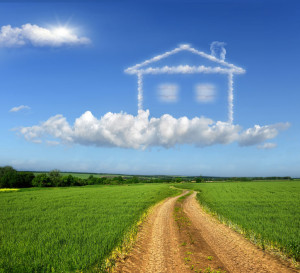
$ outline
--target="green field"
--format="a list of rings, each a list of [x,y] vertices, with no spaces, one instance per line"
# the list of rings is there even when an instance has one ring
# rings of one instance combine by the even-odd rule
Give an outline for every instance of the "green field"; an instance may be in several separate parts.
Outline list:
[[[274,247],[282,252],[298,261],[300,258],[300,181],[266,181],[262,182],[235,182],[188,184],[182,184],[175,187],[191,189],[199,191],[197,197],[201,204],[207,208],[212,212],[217,214],[220,220],[240,230],[244,235],[263,247]]]
[[[170,189],[168,185],[163,184],[139,185],[126,186],[92,186],[63,188],[25,189],[15,192],[0,192],[0,272],[56,272],[93,271],[93,268],[101,266],[106,258],[110,255],[111,251],[122,243],[124,236],[130,232],[145,211],[152,205],[168,196],[176,194],[178,190]]]

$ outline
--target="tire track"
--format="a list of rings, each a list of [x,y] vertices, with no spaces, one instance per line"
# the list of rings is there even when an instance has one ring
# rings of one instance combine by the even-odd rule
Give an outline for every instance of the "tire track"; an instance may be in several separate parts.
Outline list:
[[[180,248],[178,238],[179,238],[178,229],[173,218],[174,207],[178,198],[187,193],[186,192],[178,196],[166,199],[164,202],[159,204],[149,216],[138,235],[136,243],[131,253],[123,263],[118,263],[115,270],[121,273],[152,273],[169,272],[180,273],[191,272],[187,268],[180,256]]]
[[[197,232],[209,245],[230,272],[239,273],[268,273],[266,272],[275,273],[281,273],[300,272],[290,266],[290,264],[263,251],[239,234],[223,224],[219,222],[213,217],[206,213],[195,199],[197,193],[194,193],[186,199],[183,206],[184,211],[198,232]]]
[[[188,190],[182,194],[176,197],[169,198],[156,206],[143,224],[131,253],[123,260],[118,262],[115,268],[114,272],[125,273],[160,273],[169,272],[175,273],[198,272],[267,273],[286,273],[299,272],[292,265],[265,252],[260,249],[247,240],[241,235],[232,230],[228,227],[220,223],[213,217],[206,213],[195,199],[196,192],[186,198],[183,203],[177,202],[178,198],[186,194]],[[176,220],[174,219],[175,205],[177,210],[181,213]],[[178,222],[181,216],[184,224],[182,225]],[[204,271],[208,269],[212,271]]]

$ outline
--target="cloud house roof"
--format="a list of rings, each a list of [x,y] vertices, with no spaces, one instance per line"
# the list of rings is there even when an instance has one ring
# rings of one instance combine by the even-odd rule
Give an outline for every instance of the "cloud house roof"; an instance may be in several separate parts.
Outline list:
[[[242,68],[229,63],[223,60],[219,59],[214,56],[195,49],[188,44],[183,44],[178,47],[172,50],[156,56],[152,58],[141,63],[135,65],[124,70],[126,73],[131,74],[173,74],[182,73],[186,74],[201,73],[222,73],[226,74],[230,73],[235,74],[242,74],[246,71]],[[203,65],[199,66],[181,65],[177,66],[149,67],[147,66],[151,64],[183,51],[188,51],[196,55],[198,55],[219,65],[219,66],[208,67]]]

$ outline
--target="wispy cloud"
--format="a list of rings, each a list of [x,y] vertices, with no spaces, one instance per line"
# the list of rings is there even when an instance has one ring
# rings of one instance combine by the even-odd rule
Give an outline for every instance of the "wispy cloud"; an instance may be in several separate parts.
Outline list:
[[[277,144],[275,143],[265,143],[261,145],[258,145],[257,148],[259,149],[272,149],[277,147]]]
[[[224,43],[214,41],[211,45],[211,55],[210,55],[191,47],[189,44],[183,44],[176,48],[172,50],[156,56],[141,63],[135,65],[126,69],[125,72],[129,74],[136,74],[138,77],[138,109],[142,111],[143,97],[143,75],[147,75],[149,74],[153,75],[160,74],[196,74],[200,73],[209,74],[224,74],[228,75],[228,100],[229,106],[228,121],[233,124],[233,82],[234,84],[233,77],[234,74],[241,74],[245,73],[245,70],[232,64],[225,62],[225,57],[226,51],[224,47]],[[196,66],[185,65],[171,66],[166,65],[162,67],[160,66],[156,67],[148,66],[156,62],[178,53],[182,51],[188,51],[194,54],[202,57],[211,61],[212,61],[213,66],[206,66],[202,65]],[[223,65],[221,66],[215,66],[217,65]]]
[[[26,110],[27,108],[27,110],[31,109],[29,106],[25,105],[19,105],[21,106],[14,107],[9,110],[9,112],[18,112],[22,110]]]
[[[84,45],[90,43],[90,39],[83,37],[79,37],[69,29],[64,27],[50,28],[46,28],[35,25],[29,23],[23,25],[20,27],[13,27],[10,25],[2,26],[0,32],[0,47],[19,47],[29,45],[40,47],[46,46],[57,47],[67,45]]]
[[[220,64],[228,68],[232,69],[232,72],[239,74],[242,74],[246,72],[243,68],[238,67],[232,64],[225,62],[224,59],[220,59],[213,55],[207,54],[192,47],[188,44],[183,44],[178,47],[170,51],[166,51],[165,53],[158,55],[141,63],[135,65],[126,69],[125,72],[129,74],[137,74],[144,70],[142,70],[142,68],[148,66],[148,65],[156,62],[178,53],[179,52],[183,51],[187,51],[205,58],[218,64]],[[214,48],[214,44],[215,42],[214,41],[211,45],[211,49]],[[225,44],[222,43],[224,47]]]
[[[20,128],[19,131],[28,141],[39,141],[48,137],[56,139],[60,141],[64,144],[75,144],[113,147],[117,147],[139,149],[144,149],[148,147],[159,146],[167,148],[183,144],[190,144],[202,147],[220,144],[228,144],[233,142],[237,142],[242,146],[258,145],[269,139],[276,137],[280,130],[284,130],[289,127],[289,123],[281,123],[272,125],[256,126],[243,131],[241,126],[219,121],[215,122],[209,118],[201,117],[197,117],[190,119],[186,117],[182,117],[177,119],[167,113],[159,118],[150,118],[149,110],[146,111],[140,110],[137,116],[124,113],[108,113],[98,119],[89,111],[85,112],[83,115],[76,119],[72,127],[63,115],[57,115],[52,117],[38,125]]]
[[[168,102],[172,103],[173,102],[177,102],[178,98],[178,90],[179,88],[177,84],[174,84],[166,83],[164,84],[160,84],[158,87],[158,97],[160,101],[164,102]]]
[[[46,144],[49,146],[56,146],[60,144],[60,142],[51,140],[46,140]]]
[[[225,45],[227,45],[223,42],[216,41],[212,42],[210,46],[211,54],[213,56],[219,59],[224,61],[225,60],[226,52]]]

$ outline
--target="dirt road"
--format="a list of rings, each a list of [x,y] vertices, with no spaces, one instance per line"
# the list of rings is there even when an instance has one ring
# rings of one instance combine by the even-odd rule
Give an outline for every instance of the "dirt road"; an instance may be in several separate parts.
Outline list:
[[[178,229],[174,220],[173,215],[174,208],[176,201],[181,195],[180,196],[169,198],[165,201],[157,206],[145,222],[142,229],[138,235],[136,243],[133,250],[124,263],[119,264],[116,269],[117,272],[127,273],[140,273],[145,272],[149,273],[170,272],[182,272],[182,273],[191,271],[185,271],[185,266],[183,261],[180,256],[179,249],[180,251],[180,243],[178,240]]]
[[[196,193],[194,193],[185,200],[183,207],[187,217],[191,220],[192,224],[196,229],[199,236],[203,238],[223,263],[227,269],[227,272],[242,272],[240,273],[253,272],[257,273],[264,272],[277,273],[300,272],[290,267],[291,265],[266,253],[245,239],[239,234],[219,222],[214,218],[203,211],[199,204],[195,199]]]
[[[169,198],[158,205],[149,216],[143,225],[141,230],[138,235],[134,248],[125,260],[118,263],[115,269],[116,272],[129,273],[155,273],[170,272],[174,273],[197,272],[224,272],[245,273],[249,272],[254,273],[267,272],[278,273],[297,272],[297,271],[270,255],[265,253],[246,240],[240,235],[228,228],[206,213],[202,209],[196,201],[194,193],[188,197],[182,202],[177,201],[180,196]]]

